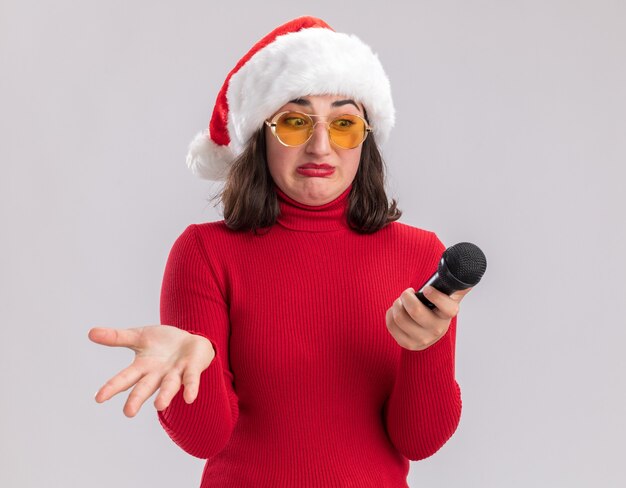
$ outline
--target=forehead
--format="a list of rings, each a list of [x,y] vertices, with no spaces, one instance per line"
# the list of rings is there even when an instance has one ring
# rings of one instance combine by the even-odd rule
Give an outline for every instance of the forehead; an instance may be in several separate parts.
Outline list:
[[[312,110],[330,110],[342,107],[347,108],[355,109],[360,112],[363,112],[362,104],[350,97],[338,95],[323,95],[315,96],[311,95],[307,96],[298,97],[286,103],[283,107],[290,105],[295,105]]]

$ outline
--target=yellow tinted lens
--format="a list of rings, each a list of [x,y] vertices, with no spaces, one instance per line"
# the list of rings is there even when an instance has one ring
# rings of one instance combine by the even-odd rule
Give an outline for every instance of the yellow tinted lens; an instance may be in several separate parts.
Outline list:
[[[342,115],[332,120],[329,126],[331,140],[337,145],[343,148],[355,148],[364,140],[366,132],[366,126],[364,120],[357,116],[351,115]]]
[[[297,112],[287,112],[280,116],[276,123],[275,132],[282,143],[291,146],[296,146],[305,143],[309,137],[313,125],[311,119],[304,114]]]

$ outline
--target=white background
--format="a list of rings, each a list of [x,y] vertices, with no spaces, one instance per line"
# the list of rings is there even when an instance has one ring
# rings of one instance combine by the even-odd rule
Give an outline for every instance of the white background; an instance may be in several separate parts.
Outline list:
[[[623,306],[625,293],[626,5],[623,1],[593,0],[354,2],[253,2],[57,1],[0,0],[0,314],[2,326],[0,345],[0,485],[4,487],[198,487],[203,463],[180,450],[159,426],[151,400],[133,420],[121,414],[125,395],[99,406],[92,398],[98,387],[132,360],[132,351],[105,348],[87,341],[91,326],[129,327],[157,323],[161,279],[169,248],[188,224],[222,218],[207,200],[218,188],[193,177],[184,164],[188,142],[208,123],[215,97],[229,70],[256,41],[282,22],[307,14],[321,17],[338,31],[356,34],[376,50],[391,80],[398,122],[383,152],[389,167],[389,193],[399,199],[405,223],[436,231],[444,243],[475,241],[489,258],[486,276],[462,304],[457,342],[457,378],[462,388],[464,407],[460,426],[451,440],[432,458],[411,464],[410,487],[625,487],[623,464],[626,404]]]

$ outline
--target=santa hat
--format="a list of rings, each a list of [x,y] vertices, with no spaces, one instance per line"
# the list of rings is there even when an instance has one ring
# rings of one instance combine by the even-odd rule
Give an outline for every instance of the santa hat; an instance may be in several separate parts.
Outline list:
[[[240,155],[249,139],[277,109],[291,100],[302,96],[332,94],[343,95],[361,102],[366,110],[369,121],[378,142],[384,143],[396,119],[389,81],[376,54],[356,36],[336,32],[322,20],[312,17],[300,17],[278,27],[255,44],[228,75],[218,95],[208,129],[199,133],[190,144],[186,162],[190,169],[199,177],[211,180],[224,180],[235,157]]]

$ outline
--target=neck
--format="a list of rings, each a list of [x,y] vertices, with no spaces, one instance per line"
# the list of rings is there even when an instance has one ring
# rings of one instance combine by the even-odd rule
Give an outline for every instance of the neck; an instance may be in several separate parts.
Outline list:
[[[280,214],[278,218],[278,223],[287,229],[299,231],[319,232],[340,230],[349,228],[347,220],[347,211],[351,186],[335,199],[323,205],[315,206],[304,204],[297,201],[288,196],[276,186],[275,188],[278,198],[280,209]]]

